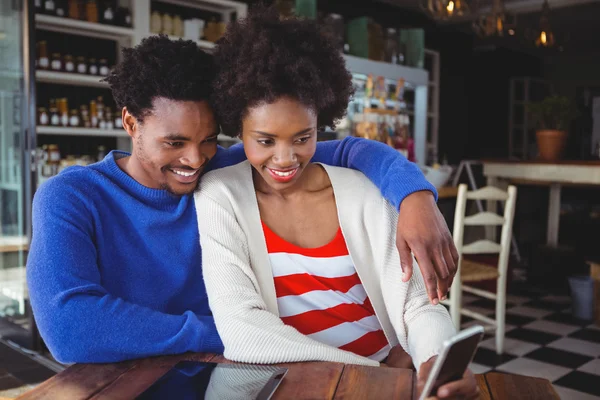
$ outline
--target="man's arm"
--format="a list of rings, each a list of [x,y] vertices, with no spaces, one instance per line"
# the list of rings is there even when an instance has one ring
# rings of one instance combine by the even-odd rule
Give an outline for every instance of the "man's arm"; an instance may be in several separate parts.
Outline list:
[[[419,191],[429,191],[437,200],[437,193],[435,187],[428,182],[417,165],[408,161],[401,153],[387,145],[374,141],[353,137],[347,137],[341,140],[318,142],[317,149],[312,161],[337,166],[359,170],[369,178],[380,190],[383,196],[398,209],[406,196]],[[207,167],[206,171],[236,164],[245,160],[246,158],[242,144],[237,144],[226,149],[219,146],[217,153]]]
[[[458,254],[446,223],[436,204],[437,194],[435,187],[428,182],[417,165],[408,161],[404,156],[391,147],[379,142],[353,137],[347,137],[340,141],[319,142],[313,161],[331,165],[355,169],[365,174],[380,190],[383,196],[400,211],[397,234],[397,245],[401,258],[401,267],[404,274],[404,281],[409,281],[413,272],[413,265],[405,260],[412,260],[412,253],[416,257],[426,285],[430,301],[435,304],[446,297],[457,269]],[[237,144],[227,149],[219,148],[216,155],[206,169],[215,169],[236,164],[246,159],[242,144]]]
[[[155,355],[183,353],[187,351],[204,352],[222,352],[223,348],[212,317],[200,316],[188,311],[182,315],[169,315],[125,301],[108,293],[102,285],[94,242],[92,214],[78,197],[61,186],[61,182],[51,180],[41,187],[36,194],[33,205],[33,237],[26,270],[31,303],[39,330],[54,357],[62,363],[89,363],[112,362]]]

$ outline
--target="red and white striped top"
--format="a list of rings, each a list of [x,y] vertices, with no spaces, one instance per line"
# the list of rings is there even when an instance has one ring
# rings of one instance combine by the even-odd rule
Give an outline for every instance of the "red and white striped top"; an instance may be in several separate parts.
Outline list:
[[[390,347],[351,259],[341,229],[330,243],[318,248],[301,248],[282,239],[262,223],[272,269],[280,317],[285,324],[292,326],[302,333],[320,342],[381,362],[388,355]]]

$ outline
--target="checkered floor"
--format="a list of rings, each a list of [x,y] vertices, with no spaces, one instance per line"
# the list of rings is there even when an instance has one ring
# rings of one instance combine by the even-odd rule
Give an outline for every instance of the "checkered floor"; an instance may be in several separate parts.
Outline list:
[[[540,291],[530,290],[526,293],[507,296],[505,352],[501,357],[495,353],[495,336],[487,334],[480,345],[471,367],[473,373],[483,373],[493,370],[543,378],[550,380],[563,400],[577,400],[600,399],[600,326],[574,319],[570,312],[570,298],[563,296],[549,296]],[[464,294],[464,301],[470,309],[494,318],[494,302]],[[461,327],[465,328],[478,322],[463,316]]]

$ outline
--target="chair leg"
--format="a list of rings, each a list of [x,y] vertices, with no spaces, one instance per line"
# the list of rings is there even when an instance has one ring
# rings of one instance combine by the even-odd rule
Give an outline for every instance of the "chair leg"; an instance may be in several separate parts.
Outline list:
[[[462,294],[462,286],[460,280],[460,276],[461,275],[457,274],[451,287],[450,294],[450,314],[457,331],[460,331],[461,323]]]
[[[496,344],[496,350],[498,355],[503,354],[504,348],[505,326],[505,317],[506,295],[506,290],[497,290],[496,307]]]

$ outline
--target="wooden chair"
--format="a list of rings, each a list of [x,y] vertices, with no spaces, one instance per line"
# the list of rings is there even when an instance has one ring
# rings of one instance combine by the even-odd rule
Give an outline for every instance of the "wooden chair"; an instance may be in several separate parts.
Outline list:
[[[485,187],[468,193],[466,184],[461,184],[458,191],[453,234],[454,242],[460,256],[458,270],[450,292],[450,299],[443,302],[450,306],[450,313],[456,328],[460,329],[461,314],[483,322],[495,330],[497,354],[502,354],[504,349],[505,319],[507,273],[517,193],[516,186],[509,186],[507,192],[494,187]],[[502,227],[500,244],[486,239],[478,240],[467,245],[463,244],[464,226],[485,226]],[[496,311],[494,319],[462,307],[462,291],[496,301]],[[490,212],[480,212],[469,216],[465,215],[468,200],[505,201],[503,216]],[[474,254],[489,254],[494,252],[499,254],[497,267],[463,259],[463,255]],[[479,289],[468,285],[469,283],[482,281],[496,279],[497,283],[496,292]]]

